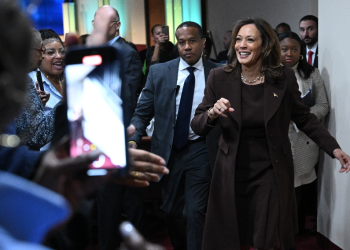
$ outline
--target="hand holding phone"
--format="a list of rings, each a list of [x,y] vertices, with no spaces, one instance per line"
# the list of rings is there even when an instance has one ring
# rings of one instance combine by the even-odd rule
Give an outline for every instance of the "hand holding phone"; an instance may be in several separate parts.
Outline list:
[[[37,82],[41,91],[44,91],[43,81],[42,80],[41,71],[37,71],[36,74],[37,78]]]
[[[109,46],[107,47],[77,48],[72,48],[66,57],[66,81],[67,101],[68,107],[67,116],[70,123],[70,133],[71,137],[70,148],[71,157],[75,157],[98,149],[104,153],[98,159],[91,164],[87,175],[103,175],[107,174],[108,170],[118,170],[119,174],[124,175],[127,173],[128,159],[128,153],[126,145],[126,129],[124,125],[125,115],[123,108],[125,106],[124,93],[125,90],[122,85],[121,67],[122,63],[120,53],[114,48]]]

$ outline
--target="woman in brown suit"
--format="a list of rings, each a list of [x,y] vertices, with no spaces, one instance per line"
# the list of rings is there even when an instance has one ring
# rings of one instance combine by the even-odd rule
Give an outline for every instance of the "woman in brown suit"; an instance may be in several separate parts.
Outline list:
[[[294,236],[297,230],[294,188],[294,172],[291,148],[288,136],[289,125],[291,120],[306,134],[332,157],[336,157],[342,164],[341,172],[350,171],[350,158],[340,148],[336,141],[302,102],[294,73],[291,69],[281,66],[280,61],[281,50],[278,39],[270,25],[264,19],[252,18],[238,22],[233,30],[229,62],[224,68],[213,69],[209,76],[203,100],[197,109],[191,125],[196,134],[203,136],[218,124],[222,130],[216,163],[213,174],[203,240],[203,249],[249,249],[251,245],[259,249],[271,249],[280,244],[283,250],[294,249]]]

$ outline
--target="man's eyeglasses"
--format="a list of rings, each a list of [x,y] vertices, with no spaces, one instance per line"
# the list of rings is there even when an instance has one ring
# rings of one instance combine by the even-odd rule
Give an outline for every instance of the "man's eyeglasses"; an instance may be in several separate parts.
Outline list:
[[[35,50],[40,53],[45,53],[45,47],[44,49],[32,48]]]
[[[47,56],[52,58],[56,56],[56,55],[65,56],[65,51],[64,49],[60,49],[58,50],[45,50],[44,54],[48,55]]]
[[[111,21],[111,23],[116,23],[120,21],[118,20],[116,21]],[[94,20],[91,21],[92,25],[94,25]]]

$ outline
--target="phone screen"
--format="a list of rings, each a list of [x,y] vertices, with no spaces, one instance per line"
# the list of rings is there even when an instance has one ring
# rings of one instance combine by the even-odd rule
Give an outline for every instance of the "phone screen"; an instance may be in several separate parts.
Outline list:
[[[169,26],[162,26],[162,33],[167,36],[169,36]]]
[[[127,167],[127,150],[126,146],[123,108],[122,87],[122,81],[120,73],[121,61],[111,56],[114,52],[114,48],[108,47],[71,51],[67,56],[67,65],[65,70],[66,80],[67,106],[68,104],[67,116],[70,123],[70,153],[72,158],[98,149],[104,153],[90,165],[90,169],[87,175],[102,175],[107,173],[107,169],[122,169]]]

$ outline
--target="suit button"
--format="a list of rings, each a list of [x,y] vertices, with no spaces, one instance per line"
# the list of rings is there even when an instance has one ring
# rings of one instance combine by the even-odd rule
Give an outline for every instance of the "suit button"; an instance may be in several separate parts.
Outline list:
[[[278,163],[278,160],[275,160],[275,163]]]

